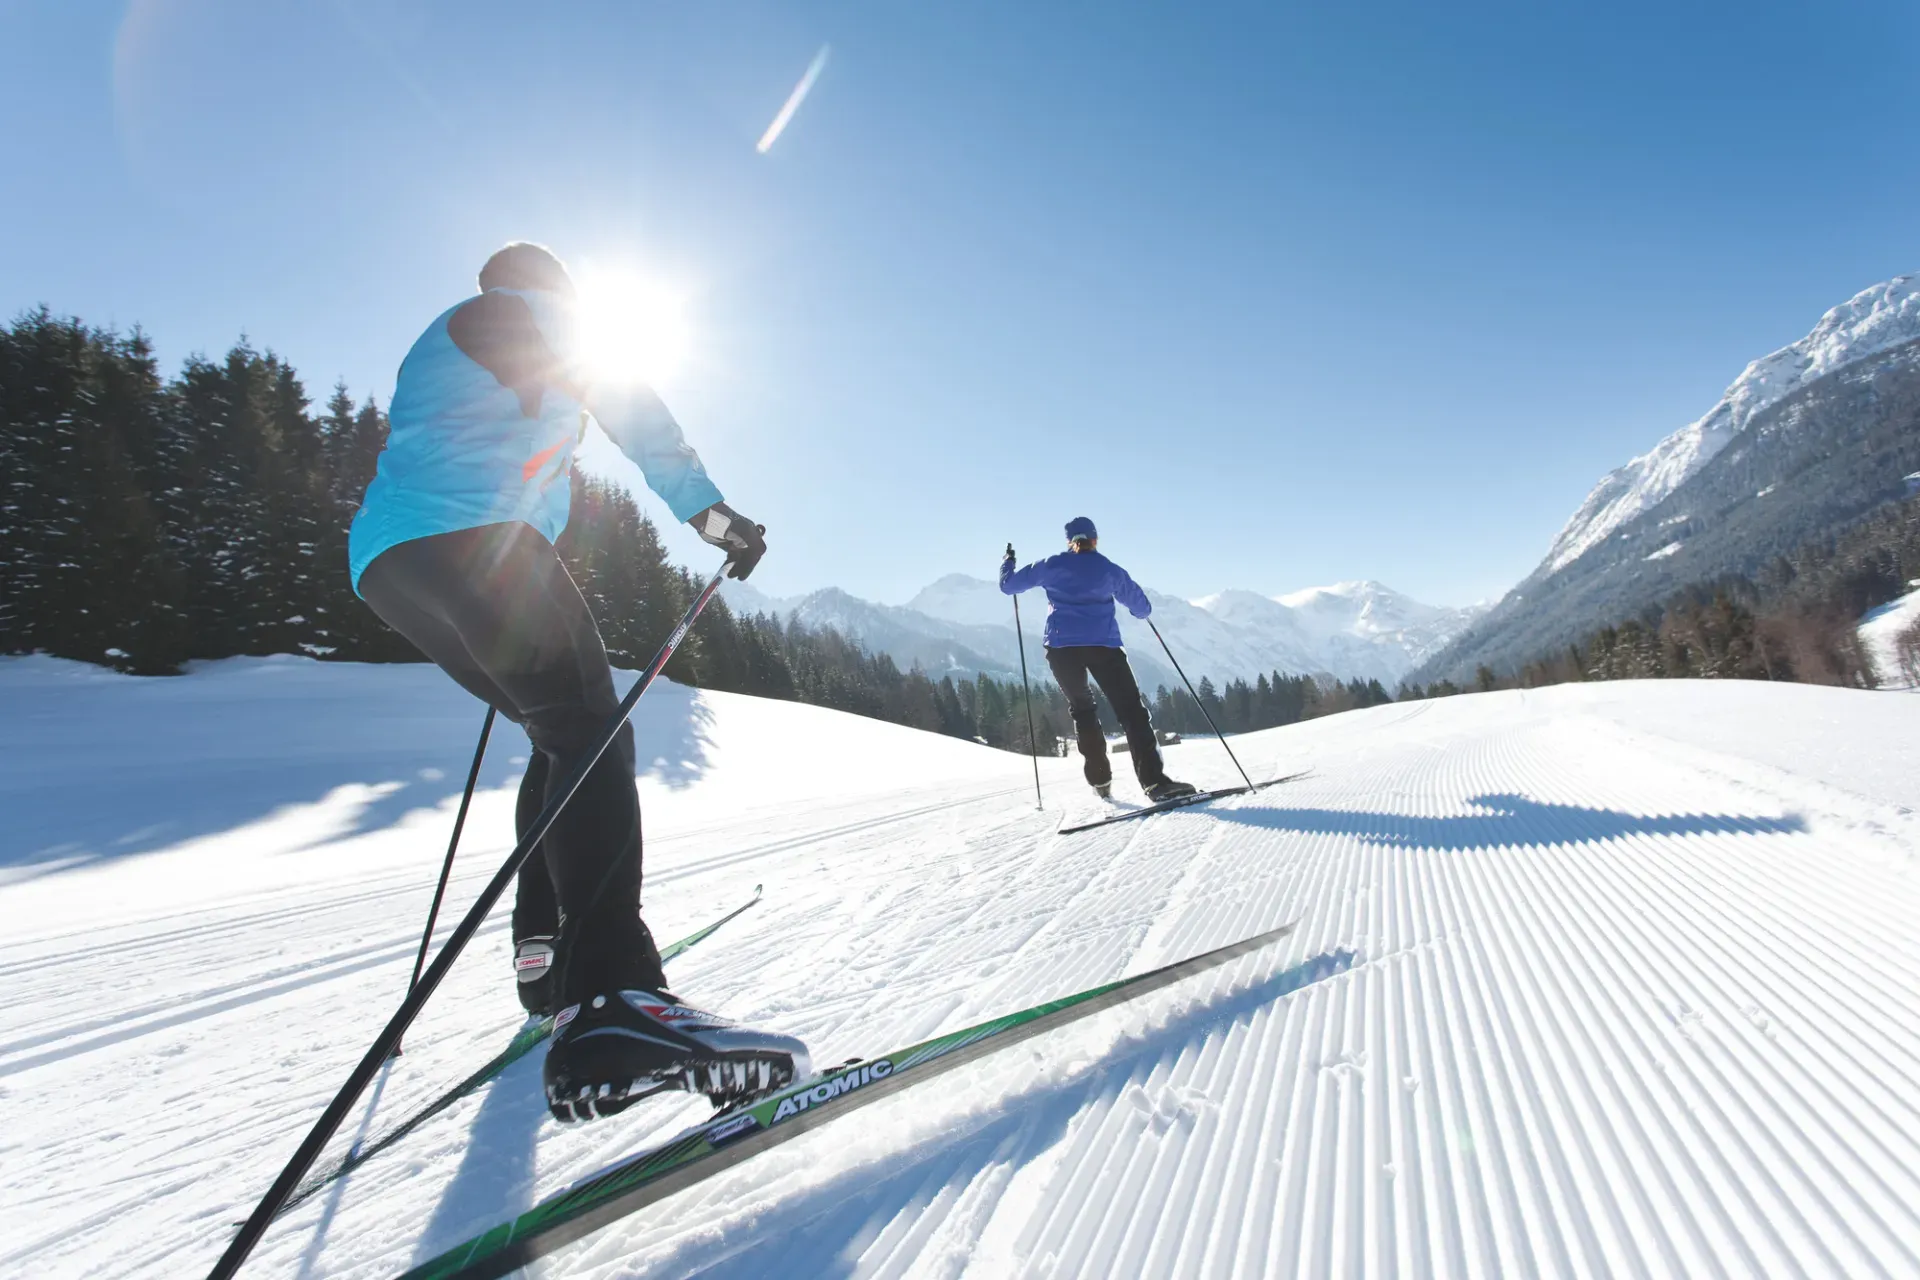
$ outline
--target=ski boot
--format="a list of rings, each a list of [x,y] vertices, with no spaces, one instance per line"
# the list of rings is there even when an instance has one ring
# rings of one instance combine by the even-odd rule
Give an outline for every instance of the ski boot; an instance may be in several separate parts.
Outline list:
[[[544,1016],[553,1012],[554,994],[553,985],[555,937],[538,935],[515,942],[514,967],[519,998],[523,1007],[530,1015]]]
[[[557,1014],[554,1035],[543,1066],[549,1110],[563,1124],[615,1114],[647,1096],[673,1089],[704,1094],[719,1109],[729,1109],[809,1075],[812,1066],[805,1044],[793,1036],[746,1027],[682,1003],[669,993],[629,989],[601,994]]]
[[[1094,789],[1098,797],[1102,799],[1111,799],[1111,782],[1107,783],[1094,784]]]
[[[1198,789],[1191,784],[1167,778],[1163,778],[1145,789],[1145,794],[1150,801],[1156,803],[1191,796],[1198,794]]]

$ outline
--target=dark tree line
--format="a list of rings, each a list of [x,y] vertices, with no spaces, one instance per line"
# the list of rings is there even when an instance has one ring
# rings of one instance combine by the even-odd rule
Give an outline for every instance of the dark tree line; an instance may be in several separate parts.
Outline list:
[[[243,342],[217,361],[195,355],[171,380],[161,375],[145,335],[95,329],[42,308],[0,331],[0,653],[42,652],[148,675],[177,673],[189,661],[281,653],[375,662],[420,660],[352,592],[346,572],[346,532],[386,438],[387,419],[371,399],[358,403],[339,385],[317,413],[292,366]],[[1018,750],[1030,750],[1027,708],[1019,684],[984,676],[904,670],[833,630],[765,616],[739,617],[717,598],[666,670],[670,677],[703,687],[802,701]],[[597,617],[615,665],[637,669],[652,655],[699,588],[691,574],[670,562],[655,528],[623,489],[575,476],[572,519],[558,546]],[[1199,690],[1222,728],[1243,732],[1386,699],[1378,685],[1330,685],[1278,674]],[[1033,736],[1045,752],[1073,731],[1064,696],[1049,682],[1034,685]],[[1190,694],[1160,689],[1155,708],[1161,727],[1196,733],[1206,726]]]
[[[385,414],[338,385],[317,413],[292,367],[243,341],[218,361],[192,356],[173,379],[162,377],[145,336],[94,329],[38,309],[0,331],[0,652],[42,652],[144,674],[175,674],[190,660],[282,653],[371,662],[420,660],[353,595],[346,573],[346,531],[387,436]],[[1685,675],[1866,683],[1852,621],[1920,576],[1920,499],[1884,509],[1837,539],[1775,559],[1760,576],[1707,584],[1511,673],[1480,670],[1480,689],[1587,679]],[[800,701],[1016,750],[1052,752],[1073,733],[1064,695],[1049,681],[1034,684],[1031,738],[1022,686],[990,676],[905,669],[834,630],[763,615],[738,616],[717,598],[666,670],[669,677],[702,687]],[[616,666],[643,666],[699,589],[692,574],[670,562],[656,529],[622,488],[574,476],[573,517],[558,547],[592,607]],[[1224,732],[1255,731],[1393,700],[1379,682],[1274,673],[1244,681],[1154,691],[1155,725],[1185,735],[1208,732],[1207,712]],[[1445,683],[1400,691],[1404,698],[1458,692]]]
[[[346,527],[385,436],[385,418],[370,401],[357,407],[339,387],[320,416],[310,415],[305,391],[289,365],[242,342],[218,362],[195,356],[170,382],[161,378],[146,337],[96,330],[40,309],[0,333],[0,651],[49,653],[148,674],[173,672],[192,659],[287,651],[388,660],[405,656],[399,643],[354,599],[343,574]]]
[[[386,417],[370,399],[357,405],[341,385],[317,414],[291,366],[242,342],[219,361],[193,356],[174,379],[162,378],[145,335],[95,329],[42,308],[0,330],[0,653],[42,652],[144,674],[172,674],[193,660],[280,653],[359,661],[419,661],[352,593],[346,570],[346,533],[387,435]],[[1017,687],[990,679],[934,679],[871,654],[832,630],[735,615],[717,599],[667,668],[670,677],[706,687],[795,699],[1026,751],[1026,718]],[[655,528],[622,489],[574,476],[573,515],[559,548],[593,609],[615,664],[636,669],[651,656],[698,589],[688,572],[671,564]],[[1041,690],[1036,709],[1043,744],[1068,721],[1058,690]]]
[[[1222,732],[1236,733],[1271,728],[1345,711],[1391,702],[1393,698],[1378,680],[1353,680],[1342,682],[1326,677],[1287,675],[1277,671],[1250,682],[1235,678],[1218,691],[1210,678],[1203,677],[1196,687],[1200,702]],[[1185,734],[1211,732],[1208,722],[1192,694],[1183,687],[1174,692],[1161,685],[1152,701],[1155,726]]]

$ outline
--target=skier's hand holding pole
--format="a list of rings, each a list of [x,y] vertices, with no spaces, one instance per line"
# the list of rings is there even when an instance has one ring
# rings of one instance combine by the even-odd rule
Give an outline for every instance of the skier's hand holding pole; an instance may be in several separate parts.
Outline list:
[[[704,541],[727,552],[726,576],[745,581],[766,551],[765,527],[748,520],[721,501],[691,516],[688,522]]]

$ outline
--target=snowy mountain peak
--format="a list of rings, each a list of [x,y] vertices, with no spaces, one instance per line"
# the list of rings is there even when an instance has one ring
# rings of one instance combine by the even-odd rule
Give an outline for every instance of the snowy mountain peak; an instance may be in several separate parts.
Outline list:
[[[1617,528],[1663,500],[1710,461],[1762,411],[1815,380],[1878,353],[1920,339],[1920,275],[1904,275],[1866,289],[1826,313],[1807,337],[1751,363],[1707,414],[1603,478],[1553,542],[1542,568],[1548,573],[1560,569],[1608,537]]]
[[[1453,631],[1476,611],[1453,610],[1424,604],[1373,580],[1358,580],[1302,590],[1276,597],[1276,601],[1293,610],[1316,635],[1341,633],[1362,637],[1405,636],[1414,632]]]
[[[1010,625],[1012,607],[1008,597],[1001,593],[997,583],[962,573],[950,573],[924,588],[908,601],[905,607],[933,618],[968,626],[989,625]]]
[[[1375,580],[1355,580],[1335,583],[1330,585],[1306,588],[1274,598],[1280,603],[1297,608],[1311,604],[1323,597],[1356,598],[1383,596],[1407,599]]]
[[[1228,590],[1190,601],[1148,589],[1157,625],[1195,672],[1220,680],[1253,677],[1274,670],[1379,679],[1390,685],[1467,624],[1478,611],[1442,609],[1422,604],[1373,581],[1354,581],[1273,597],[1246,590]],[[752,600],[725,587],[730,602],[752,609],[764,603],[809,623],[828,623],[877,652],[891,653],[902,665],[919,660],[932,669],[963,669],[970,655],[997,670],[1019,670],[1011,600],[991,581],[953,572],[926,586],[901,607],[872,605],[836,591],[818,592],[793,601]],[[1141,623],[1122,616],[1122,633],[1146,684],[1178,678],[1160,662],[1159,644]],[[1044,627],[1045,600],[1031,595],[1022,615],[1029,645]]]

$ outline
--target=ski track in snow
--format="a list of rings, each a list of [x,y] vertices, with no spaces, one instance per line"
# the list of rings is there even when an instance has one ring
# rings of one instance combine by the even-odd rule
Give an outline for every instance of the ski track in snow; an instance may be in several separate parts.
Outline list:
[[[1920,1274],[1920,955],[1913,933],[1920,732],[1896,696],[1747,684],[1659,682],[1495,694],[1379,708],[1234,740],[1256,778],[1312,765],[1312,776],[1271,790],[1065,837],[1061,807],[1090,808],[1073,761],[1042,761],[1049,809],[1035,812],[1021,759],[803,707],[702,695],[714,759],[706,775],[664,797],[647,792],[648,917],[663,944],[741,903],[763,881],[766,900],[670,966],[688,999],[804,1035],[822,1064],[864,1056],[1296,920],[1282,945],[904,1092],[631,1216],[537,1265],[534,1274],[581,1276],[1908,1276]],[[181,1276],[204,1272],[405,988],[451,802],[376,829],[316,840],[270,815],[251,827],[270,866],[229,886],[216,839],[0,885],[0,968],[18,994],[0,1013],[0,1274]],[[546,1119],[536,1054],[275,1224],[246,1275],[390,1276],[704,1114],[701,1104],[671,1101],[577,1130]],[[387,1071],[316,1168],[394,1123],[503,1046],[516,1028],[502,907],[442,988]],[[823,733],[857,792],[760,803],[728,746],[749,736],[813,754]],[[505,854],[511,785],[478,800],[442,932]],[[1172,748],[1175,776],[1220,783],[1232,773],[1216,742]],[[0,664],[0,695],[53,664]],[[418,766],[451,769],[469,747],[451,737]],[[354,668],[334,666],[340,697],[354,696]]]

